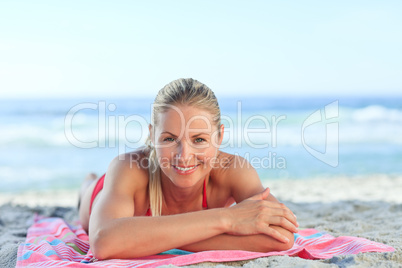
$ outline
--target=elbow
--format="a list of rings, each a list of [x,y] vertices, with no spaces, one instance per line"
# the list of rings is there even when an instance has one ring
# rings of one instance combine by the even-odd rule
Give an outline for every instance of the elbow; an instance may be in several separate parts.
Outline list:
[[[287,232],[289,233],[285,235],[289,240],[289,242],[285,243],[278,242],[280,243],[277,246],[277,247],[276,251],[283,251],[290,250],[294,245],[294,234],[290,232]]]
[[[142,251],[134,251],[128,249],[132,247],[130,247],[121,245],[126,245],[126,241],[118,240],[115,238],[115,234],[106,229],[102,228],[101,229],[93,232],[90,231],[89,239],[90,247],[93,257],[99,260],[116,259],[121,259],[134,258],[146,256]],[[133,248],[139,248],[134,245]]]
[[[89,240],[90,244],[90,248],[95,259],[102,260],[109,259],[113,256],[110,255],[113,254],[110,247],[110,243],[108,243],[107,239],[103,234],[102,236],[102,231],[98,231],[90,234],[90,238]]]
[[[288,250],[292,248],[294,244],[294,234],[291,232],[280,227],[275,226],[271,226],[276,230],[286,237],[289,241],[286,243],[284,243],[273,238],[269,236],[264,235],[263,234],[262,239],[257,240],[258,242],[253,246],[257,246],[256,247],[254,251],[265,253],[267,252],[280,251],[284,251]]]
[[[287,249],[285,250],[288,250],[292,248],[293,248],[295,242],[295,238],[294,233],[290,233],[289,240],[289,242],[287,244]]]
[[[273,226],[277,231],[286,237],[289,241],[286,243],[285,243],[278,241],[275,243],[274,244],[272,249],[270,250],[273,251],[284,251],[288,250],[292,248],[294,244],[294,233],[291,232],[281,227],[275,226]]]

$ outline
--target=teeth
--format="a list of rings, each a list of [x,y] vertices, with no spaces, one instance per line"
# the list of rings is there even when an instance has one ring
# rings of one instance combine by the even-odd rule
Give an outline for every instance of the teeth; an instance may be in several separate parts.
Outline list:
[[[175,166],[178,170],[183,171],[187,171],[195,168],[197,166],[192,167],[184,168],[176,166]]]

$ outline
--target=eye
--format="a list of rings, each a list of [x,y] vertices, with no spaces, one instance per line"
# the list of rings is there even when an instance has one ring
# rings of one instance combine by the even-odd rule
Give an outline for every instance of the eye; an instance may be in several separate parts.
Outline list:
[[[201,138],[197,138],[196,140],[195,138],[195,143],[200,143],[206,141],[205,139]]]
[[[164,141],[169,142],[173,142],[176,140],[174,138],[168,137],[164,139],[162,140]]]

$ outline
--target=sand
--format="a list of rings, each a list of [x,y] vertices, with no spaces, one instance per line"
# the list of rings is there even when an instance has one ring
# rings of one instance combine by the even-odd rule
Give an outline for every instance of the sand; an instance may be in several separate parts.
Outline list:
[[[192,266],[199,267],[211,266],[220,267],[236,267],[240,266],[249,267],[381,267],[402,267],[402,176],[380,175],[371,175],[373,176],[320,178],[307,180],[292,180],[270,181],[269,185],[273,194],[291,208],[297,216],[301,228],[313,228],[327,232],[335,236],[340,236],[344,235],[362,237],[395,247],[396,251],[391,253],[363,253],[355,255],[340,256],[325,260],[306,260],[296,257],[278,256],[238,262],[222,263],[204,263]],[[17,195],[0,193],[0,267],[15,267],[18,244],[24,241],[28,227],[32,224],[33,215],[37,213],[48,216],[55,216],[62,217],[70,221],[77,218],[77,212],[75,208],[77,195],[76,191],[59,191],[55,192],[26,193]],[[59,196],[58,200],[54,202],[54,196]]]

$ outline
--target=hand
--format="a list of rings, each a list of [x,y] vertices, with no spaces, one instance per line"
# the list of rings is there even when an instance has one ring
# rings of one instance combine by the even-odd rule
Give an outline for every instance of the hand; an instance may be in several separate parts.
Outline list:
[[[245,200],[234,206],[227,208],[227,211],[229,215],[230,225],[228,233],[235,235],[243,235],[264,234],[270,236],[279,241],[287,243],[288,239],[273,228],[271,228],[271,225],[279,226],[293,233],[299,232],[297,231],[298,224],[296,220],[296,216],[283,204],[265,200],[269,196],[270,192],[269,187],[262,192]]]

